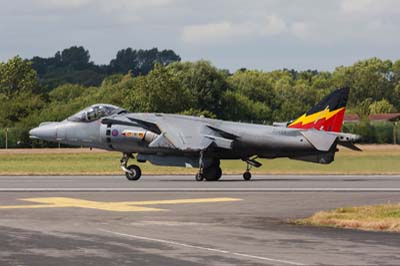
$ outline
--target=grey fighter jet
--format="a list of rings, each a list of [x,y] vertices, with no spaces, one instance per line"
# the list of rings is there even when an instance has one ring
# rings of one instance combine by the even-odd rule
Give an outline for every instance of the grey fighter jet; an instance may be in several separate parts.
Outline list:
[[[155,165],[168,166],[194,167],[200,169],[196,175],[196,181],[215,181],[220,179],[222,174],[220,163],[220,159],[242,159],[247,165],[243,177],[246,181],[251,179],[250,168],[262,166],[256,158],[270,158],[287,157],[291,159],[327,164],[333,161],[338,144],[354,149],[359,149],[353,144],[360,136],[340,132],[342,125],[345,108],[349,92],[349,88],[341,88],[333,92],[299,118],[287,123],[276,123],[272,126],[246,123],[232,122],[184,115],[155,113],[131,113],[119,107],[107,104],[95,104],[60,122],[45,122],[30,131],[30,138],[79,146],[83,146],[122,152],[121,167],[129,180],[138,180],[141,176],[141,169],[136,165],[128,165],[128,160],[135,157],[138,162],[142,163],[148,161]]]

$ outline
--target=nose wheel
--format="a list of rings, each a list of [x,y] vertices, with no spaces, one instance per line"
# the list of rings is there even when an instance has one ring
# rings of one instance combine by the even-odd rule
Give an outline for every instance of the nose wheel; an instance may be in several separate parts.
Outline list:
[[[131,172],[125,172],[126,178],[131,181],[135,181],[139,179],[140,179],[141,175],[141,168],[136,165],[130,165],[126,168]]]
[[[135,181],[140,179],[141,175],[141,168],[136,165],[131,165],[127,166],[127,164],[130,158],[134,158],[132,154],[128,154],[124,153],[122,158],[121,161],[121,168],[125,173],[126,178],[131,181]]]

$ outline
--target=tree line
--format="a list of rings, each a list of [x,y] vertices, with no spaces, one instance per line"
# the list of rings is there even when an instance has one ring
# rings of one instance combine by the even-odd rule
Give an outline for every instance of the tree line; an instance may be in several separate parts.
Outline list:
[[[79,84],[85,86],[99,86],[104,78],[110,75],[118,73],[128,73],[129,70],[132,75],[147,75],[153,68],[155,62],[165,65],[182,59],[171,50],[164,50],[160,51],[156,48],[145,50],[134,50],[131,48],[123,49],[117,52],[116,57],[110,61],[108,65],[97,65],[92,61],[90,61],[90,52],[83,47],[72,46],[72,47],[56,52],[53,57],[45,58],[36,56],[29,60],[32,64],[32,68],[37,72],[41,92],[47,92],[65,83]]]
[[[359,61],[350,66],[339,66],[333,72],[312,70],[300,71],[286,69],[271,71],[264,71],[241,69],[233,73],[226,70],[217,68],[207,61],[181,62],[180,57],[170,50],[159,51],[155,48],[150,50],[134,50],[130,48],[119,51],[115,59],[111,60],[109,65],[99,66],[90,61],[89,52],[82,47],[70,47],[49,58],[41,58],[23,59],[18,56],[0,64],[0,147],[3,147],[4,129],[8,128],[14,144],[18,141],[20,146],[29,146],[31,142],[28,137],[28,130],[44,121],[59,121],[94,103],[108,103],[120,106],[132,112],[159,112],[197,115],[228,120],[270,124],[274,121],[288,121],[299,116],[336,88],[346,86],[351,88],[347,111],[358,114],[364,118],[373,113],[395,112],[400,109],[400,60],[394,62],[377,58],[372,58]],[[352,132],[363,131],[362,125],[357,128],[352,127]]]

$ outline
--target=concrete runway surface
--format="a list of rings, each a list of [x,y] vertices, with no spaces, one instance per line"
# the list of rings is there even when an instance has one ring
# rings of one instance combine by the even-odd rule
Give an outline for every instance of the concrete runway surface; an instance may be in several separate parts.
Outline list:
[[[400,176],[272,176],[255,176],[251,182],[242,181],[240,176],[226,176],[219,182],[195,182],[193,176],[144,176],[140,181],[130,182],[119,176],[0,176],[0,265],[214,265],[400,265],[400,234],[301,226],[293,225],[289,221],[311,215],[316,211],[352,205],[400,202]]]

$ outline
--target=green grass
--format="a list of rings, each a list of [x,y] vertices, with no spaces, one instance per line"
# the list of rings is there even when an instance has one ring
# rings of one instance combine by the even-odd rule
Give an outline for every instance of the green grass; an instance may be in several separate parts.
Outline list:
[[[121,171],[119,167],[120,154],[115,152],[74,152],[70,150],[62,153],[54,153],[50,151],[49,153],[0,153],[0,175],[46,175],[106,174],[112,174],[121,175]],[[328,165],[323,165],[286,159],[260,160],[264,165],[260,168],[253,168],[252,173],[279,174],[391,174],[400,174],[400,149],[393,150],[373,150],[361,152],[343,151],[338,152],[335,161]],[[144,174],[176,174],[195,173],[196,169],[154,166],[148,163],[143,164],[139,163]],[[231,161],[223,161],[221,166],[225,174],[242,174],[245,168],[245,163],[240,160],[235,160]],[[136,161],[132,160],[129,162],[133,163]]]
[[[400,204],[384,204],[380,205],[364,206],[354,207],[338,208],[338,209],[327,211],[321,211],[308,218],[295,221],[296,224],[333,227],[359,229],[362,230],[387,231],[400,232]]]

